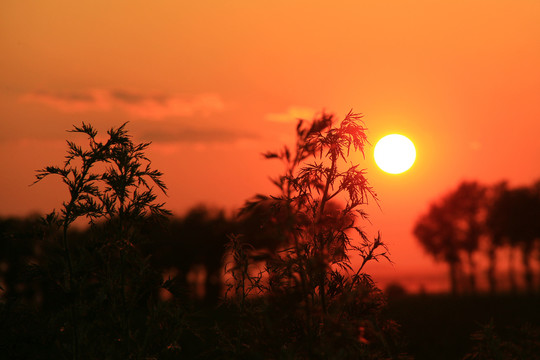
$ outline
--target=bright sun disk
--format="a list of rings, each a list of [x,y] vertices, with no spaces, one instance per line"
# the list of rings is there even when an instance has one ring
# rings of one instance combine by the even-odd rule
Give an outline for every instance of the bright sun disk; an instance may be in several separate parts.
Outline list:
[[[415,161],[416,155],[416,150],[414,145],[411,140],[404,136],[399,134],[391,134],[380,139],[377,143],[374,150],[374,156],[376,164],[385,172],[393,174],[399,174],[409,169]]]

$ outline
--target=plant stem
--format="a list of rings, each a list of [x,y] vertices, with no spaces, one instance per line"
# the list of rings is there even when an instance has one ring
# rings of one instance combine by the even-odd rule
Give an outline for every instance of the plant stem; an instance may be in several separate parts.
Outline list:
[[[124,338],[126,345],[126,350],[128,357],[130,354],[130,341],[129,337],[130,332],[129,325],[129,321],[127,305],[125,290],[125,273],[124,269],[125,265],[125,254],[123,249],[121,249],[121,255],[120,253],[121,261],[121,270],[120,268],[121,276],[121,286],[120,284],[121,292],[121,297],[123,312],[123,322]]]
[[[70,321],[72,325],[73,329],[72,340],[72,346],[73,358],[74,360],[78,359],[79,347],[78,320],[77,314],[74,308],[74,304],[72,302],[73,299],[78,302],[78,294],[75,294],[74,288],[72,260],[71,259],[67,235],[68,225],[66,221],[64,221],[63,228],[63,234],[62,238],[64,250],[64,254],[65,260],[68,266],[68,280],[66,285],[68,294],[73,298],[69,300],[70,316]]]
[[[323,215],[325,206],[328,200],[328,195],[330,184],[334,182],[335,173],[337,169],[337,160],[336,156],[332,155],[331,158],[331,167],[326,179],[326,183],[323,191],[321,201],[319,206],[318,213],[315,220],[314,227],[316,227],[320,221]],[[319,294],[321,301],[322,311],[324,317],[327,314],[326,299],[326,293],[325,289],[326,283],[326,268],[322,269],[321,270],[319,282]],[[318,237],[318,256],[324,258],[325,254],[324,255],[325,240],[323,234],[317,234],[316,237]],[[317,239],[315,238],[315,243],[317,243]],[[327,266],[325,262],[323,266]]]

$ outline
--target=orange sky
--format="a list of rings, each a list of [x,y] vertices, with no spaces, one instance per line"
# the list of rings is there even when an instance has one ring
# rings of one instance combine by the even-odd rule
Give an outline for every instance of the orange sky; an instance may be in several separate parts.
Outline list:
[[[389,175],[377,169],[372,159],[373,148],[369,148],[363,166],[381,201],[382,210],[370,209],[372,224],[366,227],[374,235],[378,229],[389,244],[395,264],[381,267],[395,273],[418,269],[441,270],[421,250],[410,233],[414,222],[432,201],[467,178],[489,183],[507,178],[511,184],[527,184],[540,177],[540,2],[531,0],[477,1],[333,1],[324,6],[312,1],[117,1],[3,0],[0,9],[0,215],[18,215],[57,208],[66,195],[60,183],[52,179],[30,188],[35,169],[62,162],[67,128],[82,121],[90,122],[102,131],[130,120],[129,128],[137,139],[153,141],[149,154],[156,168],[164,172],[169,191],[168,207],[179,213],[200,202],[234,210],[253,194],[273,191],[267,178],[281,170],[279,164],[265,162],[259,154],[293,140],[295,119],[325,109],[342,117],[352,108],[364,114],[372,145],[385,134],[399,132],[411,138],[417,147],[417,163],[403,175]]]

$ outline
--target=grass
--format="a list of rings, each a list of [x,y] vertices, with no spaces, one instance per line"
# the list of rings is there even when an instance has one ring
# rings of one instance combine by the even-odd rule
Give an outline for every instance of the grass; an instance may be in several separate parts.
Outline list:
[[[473,339],[473,335],[492,322],[495,332],[502,342],[511,343],[513,347],[536,347],[536,356],[540,356],[538,352],[538,343],[529,344],[528,335],[538,334],[540,327],[540,295],[501,294],[492,296],[486,294],[454,296],[447,294],[421,294],[419,295],[408,295],[389,300],[386,310],[388,317],[393,319],[401,325],[401,332],[407,343],[405,348],[406,352],[418,360],[427,359],[462,359],[467,353],[471,353],[478,341]]]

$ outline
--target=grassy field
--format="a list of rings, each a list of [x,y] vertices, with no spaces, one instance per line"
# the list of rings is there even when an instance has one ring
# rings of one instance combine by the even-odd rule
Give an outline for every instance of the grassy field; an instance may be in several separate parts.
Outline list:
[[[389,300],[387,311],[388,317],[397,321],[401,326],[401,332],[407,344],[406,351],[417,360],[428,359],[462,359],[467,353],[473,353],[475,348],[482,347],[484,355],[492,350],[495,358],[540,359],[540,295],[517,295],[503,294],[494,296],[486,295],[467,295],[455,296],[439,294],[424,294],[422,295],[405,295]],[[491,323],[493,332],[485,327]],[[491,357],[477,357],[482,360]]]

